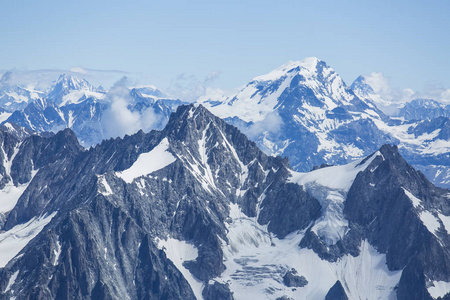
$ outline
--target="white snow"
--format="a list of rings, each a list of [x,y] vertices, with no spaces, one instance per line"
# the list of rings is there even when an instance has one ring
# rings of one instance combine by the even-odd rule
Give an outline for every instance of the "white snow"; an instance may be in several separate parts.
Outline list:
[[[68,127],[71,128],[73,127],[74,122],[74,118],[73,113],[74,113],[71,109],[68,114]]]
[[[232,221],[227,227],[229,243],[224,243],[224,254],[226,269],[216,280],[229,283],[236,299],[274,299],[283,295],[297,299],[323,299],[328,291],[339,279],[350,299],[395,299],[394,287],[398,284],[402,271],[389,271],[386,264],[386,258],[384,254],[379,254],[367,241],[363,241],[360,246],[361,252],[358,257],[347,255],[333,263],[320,259],[316,253],[308,249],[301,249],[297,246],[303,237],[304,232],[295,232],[280,240],[272,236],[267,230],[267,226],[262,226],[257,223],[255,218],[250,218],[243,214],[236,204],[232,204],[230,214]],[[286,287],[282,282],[282,277],[289,268],[294,268],[308,280],[308,284],[304,287],[294,289]]]
[[[430,142],[422,151],[423,154],[440,154],[449,153],[450,151],[450,140],[443,140],[437,139],[437,140]]]
[[[12,183],[8,183],[1,191],[0,189],[0,213],[5,213],[11,211],[15,206],[20,197],[26,189],[28,187],[29,183],[20,185],[16,187]]]
[[[56,246],[57,246],[56,249],[53,250],[54,254],[54,257],[53,264],[55,267],[58,263],[61,252],[61,245],[58,239]]]
[[[56,214],[58,212],[55,212],[50,215],[38,217],[38,218],[35,217],[26,223],[17,225],[11,229],[5,232],[0,233],[0,268],[2,268],[22,250],[32,239],[38,235],[45,225],[49,223]]]
[[[201,165],[204,167],[205,175],[204,177],[208,183],[210,185],[214,188],[217,188],[216,187],[212,173],[209,165],[207,161],[208,161],[208,156],[206,146],[207,139],[206,136],[208,130],[210,126],[210,122],[204,130],[202,134],[202,138],[198,141],[198,148],[200,156],[201,161]]]
[[[9,132],[16,132],[16,130],[11,123],[8,122],[2,125],[5,126]]]
[[[1,123],[7,120],[12,114],[13,113],[6,112],[2,112],[4,113],[0,113],[0,123]]]
[[[236,116],[247,122],[256,122],[263,121],[268,114],[272,113],[279,102],[279,98],[286,89],[289,88],[292,80],[297,74],[304,76],[305,80],[301,83],[309,87],[314,91],[320,91],[320,85],[317,81],[317,75],[316,66],[319,60],[313,57],[307,58],[301,61],[287,63],[267,74],[253,78],[251,82],[239,91],[225,99],[219,97],[222,103],[219,105],[210,104],[209,99],[201,98],[196,102],[202,104],[215,114],[221,118]],[[336,99],[332,99],[328,96],[318,95],[326,104],[331,109],[336,107]],[[270,85],[275,81],[281,81],[276,90],[269,89]],[[324,73],[328,74],[332,82],[335,78],[330,74],[334,72],[330,69],[328,72],[324,69]],[[345,98],[341,85],[338,90],[339,97]]]
[[[420,206],[421,206],[421,200],[416,197],[411,193],[409,191],[402,187],[402,189],[403,189],[405,193],[411,201],[412,202],[414,207],[417,208]]]
[[[360,159],[346,165],[326,167],[306,173],[291,171],[292,176],[289,180],[289,182],[296,183],[303,186],[310,183],[315,183],[318,185],[332,189],[348,192],[357,174],[361,171],[365,170],[377,156],[382,156],[382,154],[377,151],[361,165],[362,159]]]
[[[430,232],[434,234],[436,230],[440,227],[440,224],[438,220],[431,212],[427,211],[422,211],[419,216],[424,225],[425,225]]]
[[[447,153],[450,152],[450,141],[438,139],[436,139],[440,132],[440,129],[436,129],[436,130],[430,133],[425,133],[417,137],[413,134],[408,131],[419,125],[421,121],[415,123],[392,126],[387,125],[384,121],[377,119],[372,119],[378,128],[384,132],[395,138],[399,140],[399,148],[407,148],[413,150],[419,154],[434,154],[434,155]]]
[[[164,250],[166,255],[173,263],[182,274],[187,281],[190,285],[197,299],[203,299],[202,295],[203,283],[192,275],[188,269],[183,266],[183,262],[195,260],[198,256],[198,249],[193,245],[170,237],[166,240],[157,240],[158,244],[158,248]]]
[[[26,95],[21,95],[16,92],[8,92],[4,94],[8,95],[10,97],[14,98],[14,103],[19,103],[23,102],[27,103],[29,99],[28,98]]]
[[[427,289],[430,294],[433,298],[443,297],[446,294],[450,292],[450,282],[440,281],[434,281],[432,282],[433,286],[428,287]]]
[[[316,220],[315,224],[311,229],[323,242],[329,246],[333,245],[343,238],[348,228],[348,222],[345,218],[343,213],[345,198],[345,193],[341,193],[337,191],[323,189],[318,193],[313,194],[319,201],[322,207],[322,214],[320,218]],[[316,187],[319,191],[321,189]]]
[[[75,90],[73,91],[72,91],[68,94],[63,96],[62,102],[58,105],[62,106],[70,104],[76,104],[80,103],[86,99],[91,97],[97,99],[101,99],[105,98],[105,94],[87,90]]]
[[[298,67],[306,70],[310,72],[316,72],[316,67],[319,61],[319,59],[315,57],[309,57],[299,61],[290,61],[277,68],[269,73],[265,75],[258,76],[252,79],[252,81],[275,81],[284,76],[288,72],[293,69]]]
[[[447,232],[447,234],[450,234],[450,216],[447,216],[440,213],[438,213],[439,218],[442,222],[444,225],[445,229]]]
[[[100,193],[105,196],[108,196],[113,194],[113,192],[104,175],[98,175],[98,180],[99,184],[98,188]]]
[[[17,270],[17,271],[13,273],[13,274],[10,278],[8,282],[8,284],[4,292],[5,293],[9,291],[17,278],[18,274],[19,274],[19,270]]]
[[[38,170],[33,170],[31,174],[31,180],[27,183],[15,186],[11,179],[9,182],[8,181],[2,190],[0,190],[0,213],[5,213],[11,211],[15,206],[20,197],[26,189],[31,181],[34,177]],[[8,161],[6,154],[2,148],[0,148],[4,155],[5,159],[3,164],[5,168],[5,172],[7,176],[10,176],[12,163],[19,150],[19,145],[17,145],[14,150],[14,153]],[[4,124],[11,126],[9,123]]]
[[[376,151],[363,165],[361,159],[346,165],[327,167],[312,171],[308,173],[302,173],[291,171],[292,176],[289,181],[303,186],[306,191],[318,200],[322,208],[321,217],[317,219],[312,229],[323,242],[329,246],[336,244],[344,236],[348,229],[348,222],[345,218],[343,212],[346,195],[358,173],[366,169],[375,158],[382,154]]]
[[[169,146],[169,142],[167,138],[164,138],[156,147],[149,152],[140,154],[137,159],[129,169],[120,172],[116,172],[116,175],[121,178],[127,183],[131,183],[134,179],[161,169],[173,163],[176,159],[168,150]]]
[[[269,113],[273,112],[274,108],[278,102],[278,99],[284,90],[289,87],[291,77],[284,79],[279,88],[274,91],[266,93],[262,93],[253,85],[249,85],[242,90],[235,96],[236,100],[229,98],[224,104],[216,106],[212,106],[207,103],[201,103],[216,115],[220,117],[237,116],[241,119],[247,122],[254,122],[263,121]],[[293,74],[289,75],[293,77]]]
[[[227,248],[230,256],[243,250],[246,245],[252,245],[257,248],[261,245],[270,244],[271,239],[264,226],[259,225],[256,221],[249,218],[242,212],[237,204],[230,203],[230,218],[234,221],[228,227],[228,232],[227,236],[229,241]]]
[[[195,108],[191,108],[189,111],[189,114],[188,119],[191,119],[193,116],[196,110]]]
[[[240,159],[236,151],[236,150],[227,139],[225,136],[225,135],[220,129],[219,131],[224,141],[227,148],[229,149],[233,156],[240,166],[241,170],[241,173],[239,174],[241,185],[242,186],[243,186],[248,176],[248,168]]]

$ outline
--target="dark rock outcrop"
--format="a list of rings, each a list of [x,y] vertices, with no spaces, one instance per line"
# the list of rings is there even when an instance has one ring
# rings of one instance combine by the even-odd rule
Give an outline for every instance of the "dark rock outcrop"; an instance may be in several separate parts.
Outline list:
[[[304,276],[300,276],[295,269],[289,269],[283,277],[283,281],[286,286],[289,287],[302,287],[307,285],[309,283],[308,282]]]
[[[330,289],[327,294],[325,298],[325,300],[348,300],[348,298],[342,285],[340,281],[338,280]]]

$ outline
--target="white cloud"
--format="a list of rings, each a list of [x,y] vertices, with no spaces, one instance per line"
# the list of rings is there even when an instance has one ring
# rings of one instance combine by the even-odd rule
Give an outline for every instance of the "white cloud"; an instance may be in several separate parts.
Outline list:
[[[417,93],[413,90],[409,88],[399,89],[401,88],[394,88],[391,86],[389,78],[385,77],[381,72],[373,72],[368,75],[364,76],[366,83],[370,85],[376,94],[380,95],[382,99],[390,102],[397,103],[402,103],[410,101],[417,98]]]
[[[124,77],[117,82],[110,90],[107,95],[107,99],[111,101],[111,106],[107,109],[105,111],[102,117],[102,124],[106,138],[113,137],[122,137],[126,134],[132,135],[141,129],[147,131],[154,128],[160,121],[160,116],[156,114],[151,107],[148,108],[141,113],[129,109],[129,105],[131,102],[130,90],[127,86],[128,82],[128,78]]]
[[[410,88],[403,88],[403,89],[392,87],[389,78],[385,77],[382,73],[377,72],[373,72],[364,76],[365,82],[371,86],[375,93],[379,95],[384,100],[394,105],[411,101],[412,100],[421,98],[424,99],[431,99],[446,104],[450,104],[450,89],[445,89],[442,85],[430,84],[426,85],[423,91],[416,91]]]
[[[70,71],[75,73],[86,74],[89,72],[87,71],[81,67],[73,67],[75,68],[71,68]]]
[[[443,91],[442,91],[440,95],[440,101],[446,104],[450,104],[450,89],[448,89]]]
[[[272,113],[267,114],[264,120],[257,122],[256,122],[251,125],[246,129],[244,129],[246,135],[248,135],[251,139],[255,139],[265,133],[276,133],[280,131],[282,127],[283,123],[282,119],[281,118],[276,112],[272,112]]]
[[[168,89],[168,93],[174,97],[182,100],[191,102],[196,100],[201,97],[211,93],[211,88],[208,86],[218,79],[221,73],[220,71],[212,71],[206,76],[204,80],[199,79],[194,75],[189,75],[184,73],[180,74],[174,79],[172,81]]]
[[[379,94],[388,92],[390,90],[390,86],[387,78],[385,78],[383,74],[379,72],[373,72],[368,75],[364,76],[364,78],[367,84],[371,86],[375,93]]]
[[[209,73],[205,79],[204,82],[205,85],[213,82],[220,77],[221,73],[220,71],[213,71]]]

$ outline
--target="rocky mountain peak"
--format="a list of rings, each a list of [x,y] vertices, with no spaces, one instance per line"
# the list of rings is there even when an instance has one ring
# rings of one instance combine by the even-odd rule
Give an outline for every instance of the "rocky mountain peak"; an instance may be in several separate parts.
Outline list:
[[[358,95],[367,97],[372,94],[376,94],[375,93],[373,89],[366,81],[366,80],[365,76],[361,75],[354,80],[351,86],[351,89],[357,93]]]
[[[150,85],[145,85],[147,86],[139,86],[132,88],[131,93],[135,93],[141,96],[142,97],[146,97],[165,98],[170,98],[165,94],[161,91],[161,90],[154,86]]]
[[[65,89],[76,90],[80,90],[84,89],[93,91],[94,87],[86,80],[82,78],[79,78],[75,76],[67,74],[61,74],[54,84],[52,90],[54,90],[60,88],[60,87]]]
[[[71,93],[78,91],[92,92],[96,91],[95,87],[88,82],[87,80],[76,77],[72,75],[65,74],[61,74],[57,80],[54,83],[49,90],[46,97],[57,104],[61,104],[63,100],[64,96],[66,96]]]
[[[255,77],[251,80],[254,81],[264,82],[267,81],[273,82],[278,80],[286,76],[291,73],[298,73],[304,75],[314,76],[319,74],[325,68],[329,68],[324,61],[322,61],[315,57],[309,57],[299,61],[290,61],[286,63],[275,69],[267,74]]]

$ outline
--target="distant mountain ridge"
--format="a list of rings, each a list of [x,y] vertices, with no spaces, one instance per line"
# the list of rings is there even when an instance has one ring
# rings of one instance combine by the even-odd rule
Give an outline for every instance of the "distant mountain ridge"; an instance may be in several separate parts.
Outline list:
[[[71,75],[61,74],[47,92],[40,92],[35,96],[22,96],[29,98],[14,105],[4,105],[5,109],[12,108],[18,108],[11,111],[7,110],[1,115],[1,123],[14,123],[38,132],[50,131],[54,132],[67,128],[74,130],[83,146],[88,147],[99,143],[106,138],[105,127],[103,116],[111,107],[113,100],[102,88],[96,88],[87,81]],[[180,100],[170,98],[155,87],[147,86],[127,89],[123,96],[128,103],[124,109],[128,109],[131,113],[135,112],[140,115],[150,110],[157,120],[153,123],[153,128],[162,128],[166,123],[171,112],[175,110],[177,106],[186,103]]]
[[[406,120],[430,120],[442,117],[450,118],[450,105],[445,105],[431,99],[415,99],[410,102],[406,103],[400,108],[399,112],[395,114],[395,116],[404,118]]]

